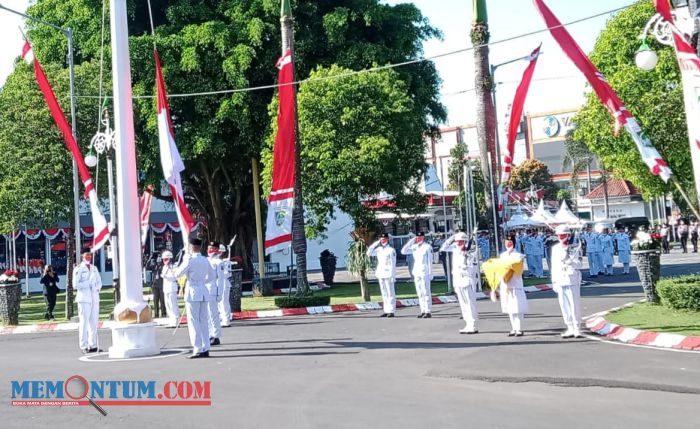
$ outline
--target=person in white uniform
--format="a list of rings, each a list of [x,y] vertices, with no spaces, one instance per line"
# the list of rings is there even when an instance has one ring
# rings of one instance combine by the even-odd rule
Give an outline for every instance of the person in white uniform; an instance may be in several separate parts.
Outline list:
[[[613,272],[614,256],[614,239],[607,228],[605,228],[600,236],[602,262],[604,269],[604,274],[607,276],[611,276],[615,273]]]
[[[467,325],[459,331],[462,334],[474,334],[478,333],[477,325],[478,319],[478,313],[476,303],[476,293],[479,282],[480,268],[479,255],[473,240],[469,241],[469,245],[467,245],[468,237],[465,233],[461,232],[449,238],[442,246],[440,251],[448,252],[452,252],[452,265],[453,285],[457,295],[463,319]]]
[[[581,247],[570,244],[570,228],[565,225],[560,225],[555,230],[560,242],[552,247],[552,270],[551,277],[553,290],[557,293],[561,311],[567,330],[560,336],[564,338],[581,337],[580,329],[581,319],[580,303],[581,267]]]
[[[394,286],[395,279],[396,253],[393,247],[389,243],[389,237],[387,233],[383,233],[379,239],[370,245],[367,251],[368,256],[377,258],[377,262],[375,275],[379,283],[382,295],[384,312],[380,317],[393,317],[396,309],[396,298]]]
[[[208,340],[209,315],[208,302],[210,298],[206,284],[214,278],[216,274],[209,262],[200,252],[202,243],[200,239],[192,237],[190,241],[190,251],[186,254],[181,263],[175,271],[176,279],[186,275],[187,283],[185,290],[185,301],[190,341],[194,352],[187,358],[202,358],[209,357],[210,342]]]
[[[507,336],[523,336],[522,325],[524,315],[528,309],[528,305],[523,283],[522,275],[514,273],[508,282],[501,280],[499,287],[499,291],[502,312],[508,314],[512,329]],[[498,258],[507,260],[522,261],[525,256],[514,250],[514,243],[515,239],[512,235],[505,239],[505,245],[506,251],[500,254]]]
[[[172,262],[173,254],[167,250],[162,253],[162,258],[163,266],[161,270],[161,277],[163,281],[163,289],[165,300],[166,310],[169,323],[166,327],[173,328],[179,325],[180,313],[178,303],[178,291],[179,287],[175,275],[175,268]]]
[[[92,254],[89,248],[82,251],[82,258],[81,263],[73,270],[73,284],[76,290],[76,294],[75,301],[78,305],[79,327],[79,344],[80,348],[83,353],[92,353],[99,352],[98,343],[97,323],[99,316],[100,298],[99,294],[102,287],[102,283],[101,278],[97,269],[92,263]]]
[[[631,245],[629,236],[621,227],[615,235],[615,240],[617,244],[618,254],[618,262],[623,265],[623,274],[630,274],[630,267]]]
[[[411,272],[415,285],[421,313],[416,317],[421,318],[431,318],[432,299],[431,288],[433,255],[432,246],[425,242],[425,236],[424,232],[418,232],[415,237],[411,238],[401,249],[402,255],[411,255],[413,258],[413,264]]]
[[[205,283],[209,294],[208,307],[209,305],[209,337],[210,345],[220,345],[221,329],[221,320],[219,312],[219,304],[223,299],[223,283],[222,279],[223,275],[219,250],[220,244],[217,242],[210,242],[207,249],[208,260],[215,274]]]
[[[232,275],[232,262],[228,259],[223,259],[220,265],[221,272],[216,274],[223,291],[221,300],[218,304],[218,308],[221,322],[221,326],[226,327],[230,326],[232,318],[230,299],[230,294],[232,285],[230,280]],[[219,248],[219,254],[222,258],[226,250],[226,246],[222,244]]]

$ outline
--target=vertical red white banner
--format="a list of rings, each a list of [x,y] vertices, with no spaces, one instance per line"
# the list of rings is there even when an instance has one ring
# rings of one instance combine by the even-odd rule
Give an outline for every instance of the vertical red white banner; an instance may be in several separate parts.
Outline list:
[[[674,35],[674,44],[681,75],[683,88],[686,119],[695,184],[698,196],[700,196],[700,60],[695,50],[685,39],[677,28],[674,20],[668,0],[655,0],[655,6],[658,13],[669,23]]]
[[[150,217],[153,195],[153,191],[154,189],[152,185],[149,185],[144,191],[142,195],[139,200],[140,216],[141,242],[141,246],[145,245],[146,240],[149,229]]]
[[[601,73],[593,64],[561,23],[546,5],[543,0],[533,0],[536,7],[544,19],[550,32],[564,52],[584,75],[602,103],[615,119],[615,131],[619,132],[622,127],[626,130],[635,143],[643,161],[648,167],[651,173],[663,179],[666,183],[670,179],[672,172],[668,165],[654,147],[648,137],[641,129],[636,119],[630,113]]]
[[[161,161],[164,177],[170,189],[183,238],[183,244],[186,248],[189,239],[189,235],[194,226],[194,222],[184,200],[184,195],[180,173],[185,170],[184,165],[174,140],[174,134],[165,85],[158,53],[154,51],[156,70],[157,102],[157,115]]]
[[[26,39],[22,53],[22,58],[33,67],[37,82],[54,121],[62,134],[66,145],[77,165],[79,175],[85,189],[84,196],[89,200],[94,229],[92,251],[96,253],[109,239],[109,230],[107,222],[99,206],[95,186],[92,180],[82,154],[64,114],[59,105],[52,88],[38,60],[34,55],[31,45]]]
[[[293,61],[291,51],[288,50],[277,62],[278,71],[278,81],[279,107],[277,121],[278,127],[273,150],[272,183],[271,190],[268,200],[268,206],[265,243],[265,253],[268,254],[288,248],[292,240],[292,218],[294,199],[296,136],[295,125],[295,110],[293,80]]]

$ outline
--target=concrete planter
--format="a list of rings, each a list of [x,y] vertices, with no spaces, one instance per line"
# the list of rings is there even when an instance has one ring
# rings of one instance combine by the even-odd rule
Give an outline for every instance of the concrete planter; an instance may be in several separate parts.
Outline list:
[[[646,301],[649,302],[655,303],[659,302],[659,298],[656,292],[656,283],[658,282],[660,274],[660,250],[645,250],[643,251],[633,251],[631,252],[635,260],[642,285],[644,290]]]
[[[0,284],[0,323],[7,325],[18,325],[18,320],[22,291],[21,284],[19,283]]]

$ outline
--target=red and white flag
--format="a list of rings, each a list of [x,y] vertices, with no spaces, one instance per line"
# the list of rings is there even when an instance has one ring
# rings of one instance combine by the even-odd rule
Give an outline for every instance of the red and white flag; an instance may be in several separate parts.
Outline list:
[[[141,240],[141,245],[144,246],[146,241],[147,235],[149,230],[150,216],[154,189],[152,185],[148,185],[139,200],[140,214]]]
[[[76,162],[80,178],[85,189],[84,196],[89,200],[94,228],[92,251],[98,251],[109,239],[110,233],[107,222],[99,207],[95,187],[79,147],[74,137],[63,112],[60,107],[50,84],[39,62],[35,57],[30,42],[26,40],[21,54],[23,59],[33,66],[36,79],[45,101],[55,122],[63,136],[65,144]]]
[[[166,89],[161,67],[160,60],[157,51],[154,51],[156,70],[157,98],[159,140],[162,168],[165,179],[169,186],[173,199],[174,204],[181,229],[184,244],[186,247],[189,240],[189,235],[194,225],[191,215],[185,203],[180,174],[185,168],[174,140],[174,134],[168,102]]]
[[[687,128],[694,174],[694,179],[698,195],[700,195],[700,61],[695,50],[676,27],[668,0],[655,0],[656,11],[669,23],[674,35],[675,49],[682,79]]]
[[[648,137],[641,129],[637,121],[630,113],[601,73],[593,64],[556,17],[546,5],[543,0],[533,0],[537,8],[544,19],[552,35],[564,52],[573,62],[585,76],[602,103],[615,118],[615,133],[619,132],[620,128],[625,128],[635,143],[644,162],[653,174],[659,176],[666,182],[670,179],[672,172],[668,165],[654,147]]]
[[[269,254],[287,248],[292,240],[292,218],[294,198],[296,137],[295,132],[295,110],[293,82],[293,67],[291,51],[287,51],[277,62],[278,71],[278,79],[279,107],[277,121],[278,128],[273,151],[272,182],[271,192],[268,198],[268,207],[266,227],[265,253]]]
[[[529,63],[523,75],[521,82],[517,88],[512,106],[507,139],[507,146],[504,151],[503,168],[501,182],[504,186],[508,182],[513,165],[515,153],[515,141],[519,124],[521,120],[525,102],[540,51],[540,46],[531,53],[528,59]]]

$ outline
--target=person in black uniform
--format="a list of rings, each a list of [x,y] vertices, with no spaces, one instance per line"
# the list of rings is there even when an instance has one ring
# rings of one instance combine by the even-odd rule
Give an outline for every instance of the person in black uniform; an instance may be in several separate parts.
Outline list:
[[[147,263],[147,269],[151,271],[154,317],[156,318],[163,317],[167,317],[167,312],[165,303],[165,299],[163,287],[163,280],[161,276],[162,265],[162,261],[158,252],[152,254]]]
[[[53,270],[52,265],[46,265],[40,281],[43,286],[43,293],[46,305],[46,311],[44,316],[46,320],[55,320],[53,313],[56,303],[56,298],[60,290],[57,285],[59,279],[57,274]]]

